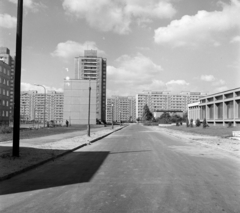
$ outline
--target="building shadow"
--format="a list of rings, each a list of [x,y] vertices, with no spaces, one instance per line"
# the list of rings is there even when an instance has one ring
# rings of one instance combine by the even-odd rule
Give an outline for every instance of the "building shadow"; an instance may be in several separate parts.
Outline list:
[[[31,170],[15,176],[11,178],[0,182],[0,195],[10,194],[24,192],[49,188],[69,185],[82,183],[90,181],[103,163],[109,154],[109,152],[104,151],[94,152],[89,151],[80,152],[82,151],[77,151],[61,157],[37,167],[37,168]],[[35,152],[36,156],[44,152],[61,152],[65,150],[56,150],[36,149],[32,148],[22,147],[21,150],[22,153],[31,152]]]

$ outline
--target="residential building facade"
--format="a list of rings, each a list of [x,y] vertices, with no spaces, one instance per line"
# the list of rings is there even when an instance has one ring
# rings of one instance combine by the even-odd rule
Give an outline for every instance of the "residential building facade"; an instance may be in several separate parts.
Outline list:
[[[10,113],[10,83],[11,75],[10,77],[11,68],[8,64],[1,60],[0,61],[0,125],[9,125]]]
[[[53,120],[56,123],[62,123],[63,121],[63,92],[49,91],[45,94],[46,93],[39,93],[36,91],[25,91],[21,93],[21,106],[20,110],[21,120],[26,122],[31,121],[36,121],[40,123],[43,123],[44,119],[44,111],[45,113],[45,122]]]
[[[107,62],[106,58],[98,57],[97,52],[97,50],[85,50],[84,52],[84,56],[80,56],[75,58],[75,79],[83,80],[87,80],[96,81],[96,118],[100,120],[106,120],[106,88]]]
[[[10,81],[9,86],[10,86],[9,103],[9,112],[10,120],[13,120],[13,116],[12,118],[13,113],[14,95],[14,88],[15,70],[15,58],[10,55],[10,50],[6,47],[0,47],[0,61],[2,61],[9,65],[10,69]]]
[[[177,110],[185,112],[188,108],[188,104],[193,103],[199,101],[199,99],[207,95],[206,93],[196,92],[183,91],[179,93],[173,93],[169,91],[143,91],[143,92],[136,95],[136,116],[137,118],[141,118],[143,113],[143,108],[146,103],[152,113],[157,112],[163,110],[167,110],[172,111]]]
[[[107,116],[107,122],[110,123],[113,121],[111,120],[119,122],[122,121],[136,121],[136,111],[135,113],[136,107],[136,102],[135,97],[129,96],[112,96],[111,98],[107,98],[107,108],[106,112]]]
[[[197,117],[199,118],[201,122],[205,119],[206,119],[208,124],[217,125],[225,125],[231,123],[235,126],[240,124],[240,88],[237,88],[229,90],[209,95],[203,98],[200,98],[200,102],[195,104],[196,105],[189,105],[188,107],[189,115],[189,119],[196,119],[194,118],[192,113],[198,113]]]
[[[64,82],[64,117],[63,115],[64,121],[68,120],[71,124],[88,124],[89,101],[89,93],[90,91],[90,124],[96,124],[96,109],[97,101],[96,97],[97,93],[96,91],[97,85],[96,80],[90,80],[92,81],[87,80],[75,79],[65,79]],[[91,87],[91,90],[89,91],[89,87]]]

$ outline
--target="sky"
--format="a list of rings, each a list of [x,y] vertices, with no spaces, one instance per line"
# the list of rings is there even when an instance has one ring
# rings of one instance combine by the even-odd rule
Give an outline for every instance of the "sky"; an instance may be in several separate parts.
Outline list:
[[[183,91],[202,92],[211,94],[235,88],[240,87],[240,0],[147,0],[56,0],[52,1],[46,0],[24,0],[22,55],[22,61],[21,90],[25,91],[34,89],[42,93],[44,89],[33,84],[43,84],[48,90],[63,91],[64,77],[74,78],[74,57],[82,55],[85,49],[93,49],[98,50],[98,56],[107,58],[107,96],[117,95],[124,96],[134,96],[144,90],[161,91],[170,91],[177,93]],[[16,40],[17,6],[17,0],[0,0],[0,46],[9,47],[11,55],[15,55]]]

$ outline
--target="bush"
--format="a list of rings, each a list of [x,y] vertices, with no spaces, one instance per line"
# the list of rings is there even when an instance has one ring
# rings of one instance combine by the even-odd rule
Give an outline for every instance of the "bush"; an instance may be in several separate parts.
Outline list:
[[[189,127],[189,121],[190,120],[186,119],[186,127]]]
[[[195,123],[196,121],[196,127],[198,127],[202,124],[201,123],[199,119],[196,119]]]
[[[191,119],[190,122],[190,127],[193,127],[193,119]]]
[[[0,133],[3,134],[12,133],[12,128],[7,126],[0,126]]]
[[[207,123],[206,118],[204,118],[203,123],[203,128],[209,127],[209,125]]]

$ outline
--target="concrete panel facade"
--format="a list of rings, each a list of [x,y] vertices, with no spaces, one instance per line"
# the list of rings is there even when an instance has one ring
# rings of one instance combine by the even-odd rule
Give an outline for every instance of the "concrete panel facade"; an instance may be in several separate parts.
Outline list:
[[[216,125],[220,124],[221,125],[225,125],[231,123],[235,126],[240,124],[240,88],[236,88],[236,89],[229,90],[214,94],[206,96],[206,97],[200,99],[200,102],[192,105],[190,103],[188,106],[188,113],[189,119],[193,118],[194,120],[195,118],[193,115],[195,110],[196,116],[200,119],[201,123],[205,117],[207,121],[210,124]]]
[[[72,79],[70,80],[64,80],[64,110],[63,115],[64,123],[67,119],[71,124],[87,124],[88,122],[88,116],[89,96],[89,85],[91,86],[90,117],[90,124],[96,124],[96,80],[91,80],[89,83],[89,80]]]

